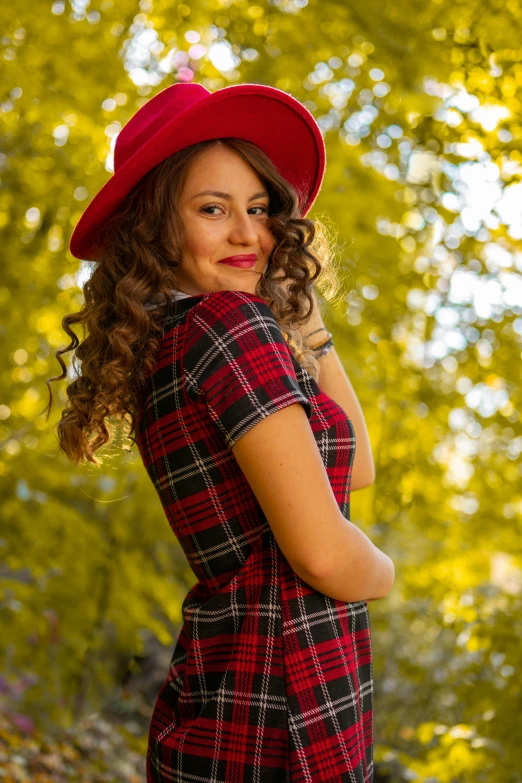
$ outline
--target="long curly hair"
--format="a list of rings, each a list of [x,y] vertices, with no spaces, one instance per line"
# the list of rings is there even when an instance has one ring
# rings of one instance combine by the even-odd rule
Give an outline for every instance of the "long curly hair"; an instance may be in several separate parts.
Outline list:
[[[176,207],[194,162],[207,149],[218,144],[232,149],[254,169],[269,193],[268,225],[275,239],[265,272],[257,282],[256,292],[270,307],[295,358],[318,381],[319,364],[305,344],[298,327],[308,322],[313,309],[312,288],[320,274],[321,292],[330,300],[337,296],[339,285],[328,231],[322,222],[301,217],[304,194],[296,191],[281,175],[268,156],[254,144],[242,139],[224,138],[197,143],[168,157],[140,180],[107,223],[91,276],[83,285],[84,303],[79,311],[66,315],[62,320],[62,327],[72,341],[54,353],[63,373],[46,381],[50,397],[46,410],[48,420],[53,402],[51,382],[65,379],[68,369],[60,356],[72,350],[73,379],[66,387],[67,402],[57,426],[59,447],[75,465],[85,461],[101,465],[94,453],[105,445],[120,439],[124,427],[128,428],[120,447],[126,450],[125,437],[135,444],[139,391],[153,369],[163,334],[164,308],[146,309],[144,304],[151,299],[172,303],[169,289],[176,290],[184,238],[184,226]],[[82,324],[84,337],[81,341],[71,327]]]

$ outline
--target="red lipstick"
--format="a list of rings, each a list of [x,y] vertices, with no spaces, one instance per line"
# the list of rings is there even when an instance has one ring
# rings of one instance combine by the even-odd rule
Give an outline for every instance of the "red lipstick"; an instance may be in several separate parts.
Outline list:
[[[218,263],[225,263],[225,264],[242,268],[248,268],[253,267],[256,261],[257,257],[255,254],[250,254],[246,255],[236,255],[220,259]]]

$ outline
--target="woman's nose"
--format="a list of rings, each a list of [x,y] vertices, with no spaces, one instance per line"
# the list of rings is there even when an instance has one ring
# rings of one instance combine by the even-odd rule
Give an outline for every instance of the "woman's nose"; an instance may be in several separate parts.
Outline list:
[[[257,243],[258,235],[258,231],[253,222],[253,217],[246,214],[242,214],[235,217],[231,231],[231,237],[245,244],[249,244],[253,245]]]

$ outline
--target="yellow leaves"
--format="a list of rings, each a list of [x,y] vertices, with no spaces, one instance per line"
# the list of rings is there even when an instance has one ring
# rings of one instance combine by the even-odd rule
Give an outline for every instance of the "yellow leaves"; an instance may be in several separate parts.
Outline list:
[[[381,339],[377,344],[376,348],[378,352],[384,356],[387,356],[389,352],[390,346],[390,345],[389,341],[385,339]]]
[[[484,382],[490,387],[494,389],[501,389],[505,388],[505,380],[497,375],[493,373],[489,373],[484,377]]]
[[[247,15],[252,19],[257,20],[261,18],[264,14],[264,9],[260,6],[256,5],[252,5],[247,8]]]
[[[266,35],[268,28],[268,23],[263,20],[259,20],[254,23],[252,29],[253,33],[257,36],[261,37]]]
[[[407,210],[402,217],[402,223],[408,228],[417,231],[424,227],[425,223],[425,219],[419,211],[415,210]]]
[[[496,80],[482,68],[477,66],[468,71],[466,81],[466,88],[469,93],[479,93],[490,94],[494,89]]]
[[[13,415],[21,417],[28,420],[32,420],[40,411],[42,406],[39,392],[32,387],[27,389],[19,399],[11,403],[11,410]]]
[[[513,97],[516,93],[518,89],[518,85],[516,80],[509,77],[505,77],[501,84],[501,93],[504,98],[509,98]]]
[[[419,724],[416,728],[416,735],[419,741],[423,744],[427,744],[432,741],[437,723],[435,722],[425,722]]]
[[[475,652],[481,649],[483,649],[484,645],[482,641],[475,636],[471,635],[469,639],[465,642],[465,648],[471,652]]]
[[[23,383],[27,383],[31,381],[33,377],[32,371],[25,367],[16,367],[11,372],[11,376],[14,381],[19,381]]]
[[[61,327],[61,321],[63,316],[62,312],[54,308],[50,308],[42,312],[44,313],[36,318],[36,329],[45,336],[50,345],[54,347],[61,347],[68,339],[66,334]]]
[[[446,39],[447,37],[447,31],[446,29],[442,27],[437,27],[439,28],[433,28],[431,31],[433,38],[437,41],[442,41]]]
[[[25,347],[28,352],[32,354],[37,351],[40,346],[40,341],[38,337],[34,335],[29,335],[25,341]]]
[[[418,754],[409,757],[406,753],[401,754],[401,759],[409,772],[409,779],[418,781],[431,780],[441,783],[453,783],[457,780],[461,783],[474,783],[480,771],[484,769],[487,756],[487,743],[483,737],[479,736],[475,726],[463,723],[450,726],[432,721],[424,721],[415,728],[415,739],[425,747],[424,757],[420,759]]]
[[[49,229],[48,234],[48,247],[51,252],[57,252],[63,249],[63,230],[61,226],[55,224]]]
[[[291,92],[294,81],[290,76],[287,76],[277,79],[275,85],[277,88],[287,92]]]
[[[509,400],[499,409],[499,413],[503,416],[506,417],[510,417],[514,411],[515,407],[512,402]]]
[[[460,780],[462,775],[466,774],[466,780],[476,779],[472,774],[478,772],[482,769],[485,757],[487,756],[487,751],[480,751],[477,747],[473,747],[472,744],[460,739],[454,739],[449,734],[442,737],[441,745],[446,746],[442,751],[444,757],[440,759],[440,767],[438,767],[436,773],[441,783],[449,783],[456,779]]]
[[[450,61],[453,66],[460,66],[464,61],[464,53],[461,47],[455,47],[450,50]]]
[[[28,358],[27,350],[26,352],[24,349],[19,349],[14,352],[13,357],[15,363],[19,365],[24,365]]]
[[[460,616],[463,621],[467,623],[473,623],[478,619],[478,615],[477,611],[474,607],[470,606],[464,606],[460,608]]]
[[[414,471],[404,473],[401,479],[400,486],[400,490],[403,498],[408,498],[410,501],[418,480]]]

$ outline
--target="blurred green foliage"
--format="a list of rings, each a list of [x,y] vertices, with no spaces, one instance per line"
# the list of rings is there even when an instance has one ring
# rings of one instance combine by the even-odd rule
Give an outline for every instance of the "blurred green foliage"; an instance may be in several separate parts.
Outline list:
[[[371,604],[375,682],[376,760],[380,775],[429,783],[515,783],[522,780],[520,730],[522,640],[520,367],[522,330],[521,96],[522,92],[521,6],[514,2],[494,3],[403,0],[399,3],[310,0],[155,2],[60,0],[36,6],[23,0],[0,9],[2,62],[0,226],[2,230],[0,457],[1,539],[1,666],[5,682],[34,677],[15,709],[45,729],[68,725],[107,701],[150,636],[173,648],[184,594],[194,581],[135,450],[128,454],[113,448],[100,471],[89,466],[73,467],[60,455],[53,429],[65,400],[62,385],[50,424],[40,414],[48,398],[45,379],[60,372],[52,353],[67,342],[60,319],[81,304],[81,282],[89,272],[67,250],[70,233],[84,208],[110,175],[115,136],[135,110],[168,83],[195,79],[212,90],[240,81],[269,84],[292,93],[309,107],[324,130],[328,159],[324,186],[310,216],[328,220],[336,232],[346,294],[335,306],[325,301],[325,319],[366,413],[377,469],[375,485],[352,496],[352,518],[396,563],[396,584],[390,598]]]

